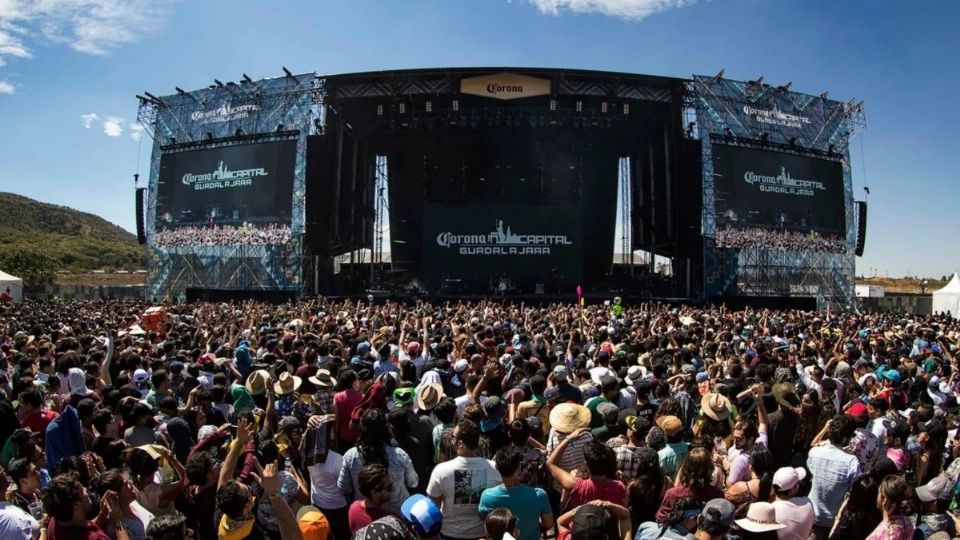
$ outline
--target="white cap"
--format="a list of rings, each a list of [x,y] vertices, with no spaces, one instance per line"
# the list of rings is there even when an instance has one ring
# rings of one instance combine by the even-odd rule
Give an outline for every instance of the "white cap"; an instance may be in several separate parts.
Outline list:
[[[777,470],[773,477],[772,483],[775,488],[783,491],[792,489],[794,487],[806,477],[806,470],[802,468],[784,467]]]
[[[149,379],[149,375],[147,371],[143,369],[136,369],[133,375],[133,380],[137,383],[146,383]]]

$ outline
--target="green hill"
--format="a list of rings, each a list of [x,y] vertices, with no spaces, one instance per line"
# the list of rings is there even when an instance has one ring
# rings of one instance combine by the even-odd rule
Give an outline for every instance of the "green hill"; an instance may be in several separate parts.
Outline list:
[[[43,203],[26,197],[9,193],[0,193],[0,262],[6,260],[9,267],[13,261],[9,258],[19,255],[39,256],[54,266],[53,270],[83,271],[106,268],[134,270],[144,267],[144,248],[137,243],[136,236],[113,224],[95,215],[82,212],[66,207]]]

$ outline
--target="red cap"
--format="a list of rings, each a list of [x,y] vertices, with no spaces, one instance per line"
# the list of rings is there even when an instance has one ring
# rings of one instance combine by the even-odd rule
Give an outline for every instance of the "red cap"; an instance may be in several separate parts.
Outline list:
[[[419,354],[420,348],[420,343],[414,341],[407,344],[407,353],[410,355],[415,355]]]
[[[847,409],[846,414],[852,418],[856,420],[866,420],[869,416],[868,411],[868,407],[861,402],[857,402],[852,405]]]

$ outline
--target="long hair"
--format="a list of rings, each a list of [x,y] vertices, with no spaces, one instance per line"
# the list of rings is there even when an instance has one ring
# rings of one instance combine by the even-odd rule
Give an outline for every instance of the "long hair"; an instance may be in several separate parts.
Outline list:
[[[680,480],[681,484],[695,491],[701,490],[712,484],[712,476],[714,468],[710,452],[702,448],[695,448],[689,452],[685,458],[680,476]]]
[[[760,481],[757,500],[762,501],[769,501],[771,496],[773,476],[775,469],[774,458],[772,453],[764,447],[756,448],[751,454],[749,464],[751,469],[757,476]]]
[[[638,468],[636,477],[631,481],[628,487],[628,497],[632,514],[636,511],[638,512],[643,508],[650,510],[652,515],[659,506],[665,485],[665,479],[660,467],[657,452],[648,447],[637,448],[638,460]],[[631,515],[632,519],[636,516]]]
[[[374,464],[388,465],[388,460],[386,452],[386,447],[391,437],[388,422],[382,410],[377,408],[373,408],[366,411],[361,418],[357,446],[359,454],[363,459],[365,465]]]
[[[907,515],[911,513],[912,490],[909,485],[903,477],[899,475],[890,475],[883,479],[879,486],[879,492],[882,503],[882,508],[888,515],[893,516]]]

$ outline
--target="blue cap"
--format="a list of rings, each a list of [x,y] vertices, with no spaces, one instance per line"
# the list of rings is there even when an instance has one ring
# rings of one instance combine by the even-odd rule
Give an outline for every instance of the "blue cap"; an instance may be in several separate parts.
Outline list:
[[[900,383],[902,379],[901,380],[901,375],[899,371],[895,369],[888,369],[883,373],[883,377],[888,380],[895,383]]]
[[[371,347],[369,343],[365,341],[360,343],[357,347],[357,351],[359,355],[365,354],[369,352]]]
[[[434,501],[421,494],[416,494],[405,500],[401,506],[401,514],[404,519],[412,525],[419,536],[432,536],[438,534],[442,525],[443,517],[440,509]]]

